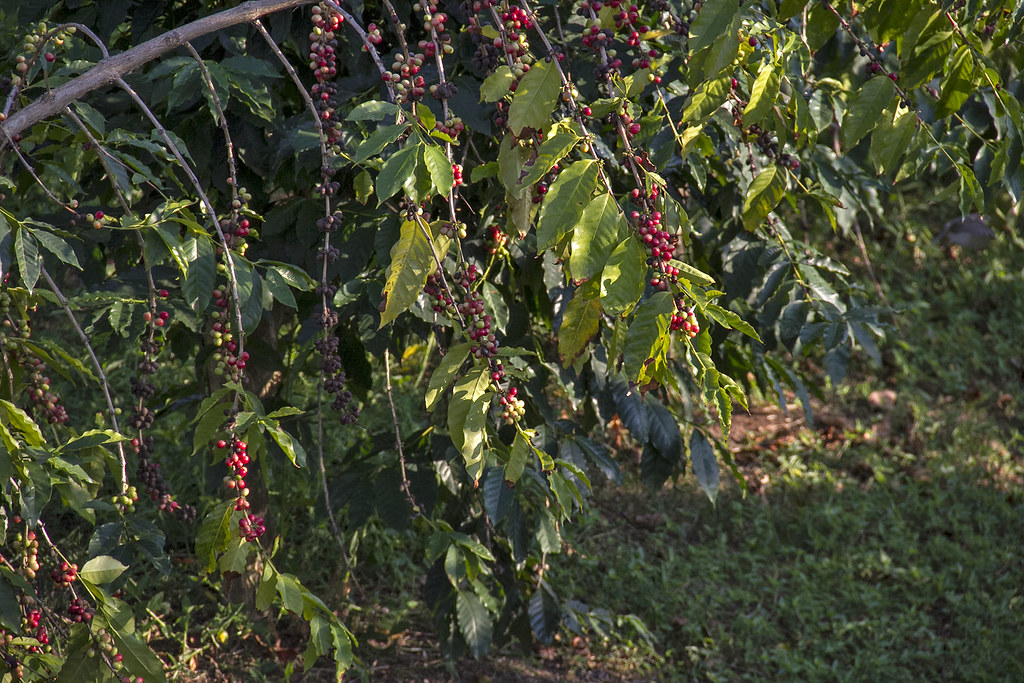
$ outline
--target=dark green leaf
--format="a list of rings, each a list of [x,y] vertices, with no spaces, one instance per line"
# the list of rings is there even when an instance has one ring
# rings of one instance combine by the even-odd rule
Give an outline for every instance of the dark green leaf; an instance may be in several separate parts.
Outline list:
[[[469,591],[458,591],[456,607],[460,631],[474,657],[478,658],[484,655],[487,651],[491,642],[493,625],[489,613],[477,595]]]
[[[945,73],[939,85],[940,95],[935,110],[935,118],[945,118],[958,111],[974,91],[973,83],[974,77],[974,62],[971,50],[968,45],[961,45],[953,58],[951,67]]]
[[[390,198],[414,179],[420,154],[420,145],[409,144],[395,153],[385,162],[377,176],[376,185],[376,192],[379,206],[385,201]]]
[[[695,52],[713,43],[723,35],[732,22],[739,9],[739,4],[723,0],[705,2],[690,26],[690,33],[688,45],[691,52]]]
[[[51,253],[63,262],[80,270],[82,269],[73,250],[63,239],[56,235],[43,230],[31,230],[32,234],[42,247]]]
[[[704,434],[699,429],[694,429],[691,435],[689,446],[692,469],[701,488],[714,504],[719,488],[720,475],[719,468],[712,446]]]
[[[399,124],[386,126],[376,130],[365,140],[356,149],[352,156],[352,163],[360,163],[372,157],[379,155],[387,146],[395,141],[409,128],[409,124]]]
[[[282,304],[291,308],[296,309],[297,305],[295,298],[283,276],[276,269],[267,269],[264,281],[273,298]]]
[[[895,94],[893,83],[887,76],[879,75],[866,82],[852,97],[842,121],[842,135],[845,148],[850,150],[868,133],[878,124],[882,117],[883,112],[888,108]]]
[[[182,287],[182,292],[186,302],[194,311],[199,312],[205,309],[211,298],[215,283],[217,272],[216,268],[217,262],[216,257],[212,249],[208,245],[206,249],[202,249],[195,259],[188,263],[187,270]]]

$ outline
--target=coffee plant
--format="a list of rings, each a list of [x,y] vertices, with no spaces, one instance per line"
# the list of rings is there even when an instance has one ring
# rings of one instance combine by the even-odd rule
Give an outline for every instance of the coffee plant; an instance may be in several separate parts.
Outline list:
[[[308,544],[308,531],[282,513],[300,507],[335,539],[347,583],[367,524],[411,530],[427,550],[415,558],[444,652],[481,656],[493,642],[547,640],[562,626],[585,627],[589,613],[546,579],[545,569],[562,548],[560,531],[586,503],[593,476],[620,482],[624,457],[601,444],[604,430],[624,428],[638,448],[640,477],[653,490],[690,468],[709,498],[717,493],[720,465],[737,472],[718,440],[751,394],[809,402],[817,381],[794,371],[793,355],[811,356],[836,383],[856,350],[878,359],[877,338],[889,313],[822,250],[827,240],[859,241],[908,178],[938,178],[960,210],[998,218],[1020,201],[1024,185],[1020,67],[1024,4],[1007,0],[650,0],[467,0],[460,2],[261,0],[242,3],[85,2],[9,3],[0,7],[3,81],[0,90],[0,487],[0,630],[4,680],[164,680],[166,663],[148,646],[141,605],[172,573],[169,557],[187,555],[193,575],[220,577],[223,591],[257,614],[273,607],[308,622],[304,666],[329,655],[340,673],[356,663],[354,637],[331,604],[274,561],[281,546]]]

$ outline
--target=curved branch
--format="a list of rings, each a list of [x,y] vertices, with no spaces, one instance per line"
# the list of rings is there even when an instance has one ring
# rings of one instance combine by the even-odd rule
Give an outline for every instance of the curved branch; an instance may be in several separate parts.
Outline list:
[[[165,53],[204,35],[239,24],[251,22],[264,15],[310,3],[315,0],[253,0],[216,14],[205,17],[170,31],[119,54],[101,61],[87,72],[34,101],[8,118],[0,126],[7,134],[12,136],[43,120],[59,113],[67,106],[92,91],[105,86],[117,84],[119,79]]]

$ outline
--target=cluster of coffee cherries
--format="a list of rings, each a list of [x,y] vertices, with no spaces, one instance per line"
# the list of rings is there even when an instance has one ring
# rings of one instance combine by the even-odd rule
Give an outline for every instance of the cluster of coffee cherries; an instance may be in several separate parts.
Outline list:
[[[340,27],[344,20],[342,16],[327,7],[323,2],[312,8],[311,20],[313,25],[310,34],[309,67],[313,73],[316,82],[310,90],[325,133],[327,144],[332,147],[338,144],[341,136],[341,122],[333,119],[336,103],[333,98],[336,92],[335,86],[331,83],[337,74],[337,59],[336,52],[338,41],[335,33]],[[378,41],[382,40],[378,31],[375,36]]]
[[[247,452],[247,443],[233,436],[229,441],[221,439],[216,442],[217,449],[230,449],[230,453],[225,459],[225,465],[229,468],[230,474],[224,478],[224,485],[230,490],[235,492],[237,496],[234,510],[244,511],[249,509],[250,504],[247,498],[250,492],[246,484],[245,477],[247,476],[250,459]]]
[[[27,371],[25,376],[30,399],[39,412],[43,415],[49,424],[65,424],[69,419],[64,406],[60,402],[60,397],[52,393],[50,389],[50,379],[45,375],[47,368],[44,362],[33,356],[26,355],[23,365]]]
[[[25,54],[20,54],[15,57],[17,75],[11,79],[13,85],[20,86],[25,82],[25,78],[32,66],[38,59],[41,54],[44,58],[46,63],[53,63],[56,59],[56,55],[52,51],[43,52],[46,42],[52,40],[55,46],[62,47],[69,37],[78,30],[74,27],[66,27],[51,34],[46,22],[41,22],[35,26],[35,30],[26,36],[22,47]]]
[[[180,504],[174,499],[166,482],[162,475],[160,464],[153,460],[155,442],[153,437],[143,436],[133,438],[130,443],[134,452],[138,457],[138,465],[136,471],[136,478],[144,487],[146,495],[157,504],[161,511],[179,515],[183,521],[190,521],[195,519],[196,513],[194,506]],[[116,497],[117,503],[129,512],[137,497],[130,486],[127,494]]]
[[[465,239],[468,235],[465,223],[446,221],[442,223],[439,231],[441,235],[448,237],[452,239],[456,238]]]
[[[435,271],[428,276],[424,287],[424,291],[427,296],[432,302],[432,307],[435,312],[444,314],[450,318],[455,318],[456,316],[454,304],[445,287],[439,271]]]
[[[517,398],[517,389],[511,386],[504,394],[500,395],[499,402],[502,407],[502,419],[509,424],[513,424],[523,417],[525,413],[525,404],[521,399]]]
[[[58,569],[54,569],[50,575],[52,580],[59,586],[70,586],[77,578],[78,568],[78,564],[70,564],[66,561],[63,561]]]
[[[463,177],[463,170],[462,165],[457,163],[452,163],[453,176],[454,180],[452,185],[455,187],[461,186],[465,184]]]
[[[134,485],[128,487],[127,491],[122,494],[111,496],[111,503],[125,513],[133,513],[135,510],[135,504],[138,500],[138,490]],[[152,476],[146,468],[142,470],[137,470],[137,474],[144,474],[148,477]],[[147,486],[147,490],[151,487],[144,482],[140,482]],[[153,499],[159,499],[159,496]]]
[[[42,613],[38,608],[27,609],[23,621],[23,625],[26,631],[34,631],[34,638],[41,644],[45,646],[50,642],[46,626],[41,624]],[[35,652],[39,649],[34,646],[29,648],[30,651]]]
[[[491,255],[502,253],[506,250],[506,245],[508,241],[508,236],[500,226],[495,223],[487,227],[486,232],[488,240],[488,250]]]
[[[15,536],[15,545],[21,557],[21,566],[19,570],[26,579],[34,579],[40,568],[38,556],[39,542],[34,531],[28,530],[23,534],[19,532]]]
[[[426,59],[424,53],[415,53],[407,57],[403,52],[397,52],[390,70],[383,75],[384,81],[392,83],[397,94],[397,99],[403,102],[416,101],[422,98],[427,91],[425,79],[418,74]]]
[[[90,648],[87,652],[87,656],[92,657],[96,656],[101,652],[107,656],[113,663],[121,663],[123,659],[122,655],[118,650],[111,634],[101,627],[96,630],[92,633],[98,649]],[[119,679],[123,683],[134,683],[142,678],[133,678],[126,675]]]
[[[353,400],[353,394],[346,388],[347,381],[338,352],[340,340],[337,336],[327,331],[326,335],[314,342],[314,346],[321,356],[321,370],[323,378],[324,390],[335,397],[330,405],[339,415],[342,424],[353,424],[358,421],[359,411]],[[337,317],[332,312],[331,317]]]
[[[211,314],[212,323],[211,336],[213,343],[217,350],[213,355],[215,374],[237,381],[240,377],[249,359],[248,352],[237,353],[238,345],[231,330],[230,316],[231,300],[223,289],[218,287],[213,292],[213,305],[218,309]]]
[[[462,302],[455,307],[462,316],[466,326],[468,335],[475,342],[470,349],[471,353],[478,358],[490,358],[497,352],[498,343],[491,327],[493,320],[492,316],[486,313],[485,305],[480,292],[470,291],[472,286],[480,276],[480,270],[473,264],[468,264],[454,273],[452,277],[454,284],[464,292]]]
[[[443,122],[440,121],[436,122],[435,127],[436,130],[454,140],[465,130],[465,126],[463,120],[459,117],[450,114]],[[437,86],[433,85],[431,88],[433,93]]]
[[[442,43],[442,50],[444,54],[449,54],[454,50],[450,47],[451,35],[445,32],[445,25],[449,18],[444,12],[439,12],[437,4],[434,0],[421,0],[412,5],[413,12],[422,12],[423,29],[428,33],[436,32]],[[419,41],[417,47],[429,57],[435,56],[438,46],[432,41]]]
[[[238,521],[241,537],[248,542],[253,542],[260,538],[266,531],[265,520],[261,517],[250,513]]]
[[[678,307],[672,315],[670,323],[670,327],[672,331],[682,330],[688,337],[692,339],[700,332],[700,328],[694,313],[693,307]]]
[[[509,62],[512,72],[516,79],[520,79],[529,69],[533,59],[529,52],[530,46],[526,32],[534,26],[527,12],[517,5],[511,5],[499,15],[500,24],[496,27],[500,35],[491,39],[483,36],[484,23],[477,16],[470,16],[468,20],[468,29],[477,45],[474,61],[482,70],[489,73],[505,60]],[[472,8],[475,14],[486,13],[488,23],[494,18],[490,15],[491,8],[497,6],[497,1],[473,2]],[[518,84],[517,80],[510,86],[513,93]]]
[[[772,138],[772,134],[768,131],[763,129],[755,123],[746,129],[746,135],[752,139],[764,155],[782,167],[797,171],[800,167],[800,162],[796,157],[786,153],[780,153],[779,144]]]
[[[71,601],[68,607],[68,614],[71,621],[77,623],[88,622],[93,618],[94,612],[92,606],[82,599],[76,598]]]
[[[251,234],[255,238],[255,230],[247,217],[240,217],[236,215],[231,218],[221,219],[220,225],[225,237],[225,241],[231,250],[244,255],[248,248],[248,239]],[[223,246],[218,244],[216,252],[219,256],[223,254]],[[239,195],[240,199],[234,201],[242,201],[241,196],[252,198],[247,192],[245,195]],[[218,268],[222,272],[226,271],[226,265],[222,268]]]

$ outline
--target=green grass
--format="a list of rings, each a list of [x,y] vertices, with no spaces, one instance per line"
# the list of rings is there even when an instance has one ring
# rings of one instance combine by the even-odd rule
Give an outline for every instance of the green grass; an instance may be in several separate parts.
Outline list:
[[[988,252],[946,262],[938,247],[900,243],[878,247],[874,266],[901,320],[883,347],[883,366],[856,364],[851,382],[830,392],[827,411],[842,416],[848,427],[828,437],[806,428],[760,448],[743,470],[769,482],[762,495],[742,497],[737,486],[728,487],[714,506],[700,496],[691,477],[662,492],[599,490],[589,514],[565,533],[573,552],[555,562],[551,581],[562,593],[618,614],[635,614],[655,636],[650,648],[625,629],[591,643],[604,667],[628,679],[705,680],[973,680],[1024,680],[1021,634],[1024,630],[1024,478],[1024,443],[1017,418],[1024,394],[1024,352],[1024,259],[1018,246],[1000,238]],[[869,394],[882,388],[896,391],[896,406],[889,410],[870,405]],[[665,522],[649,529],[628,522],[654,512]]]

